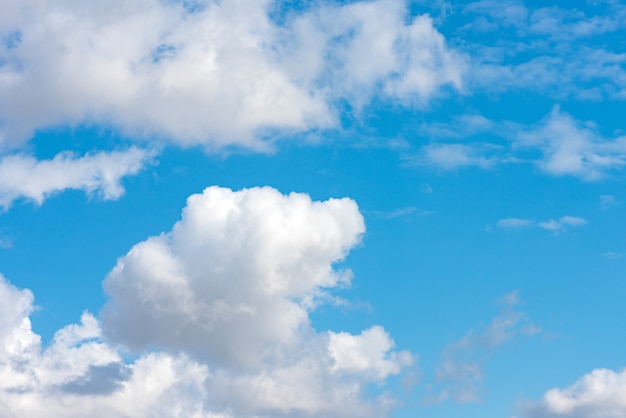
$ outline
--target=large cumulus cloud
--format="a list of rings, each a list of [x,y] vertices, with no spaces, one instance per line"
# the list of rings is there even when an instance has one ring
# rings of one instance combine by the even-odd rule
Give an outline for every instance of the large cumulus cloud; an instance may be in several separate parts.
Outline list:
[[[356,203],[348,198],[314,202],[305,193],[284,195],[270,187],[234,191],[212,186],[189,198],[181,220],[170,231],[137,244],[127,253],[103,282],[109,299],[103,310],[102,325],[92,314],[84,313],[79,324],[72,324],[58,331],[49,347],[42,348],[39,337],[31,330],[29,316],[33,310],[33,294],[0,280],[0,349],[0,409],[12,417],[144,416],[251,417],[385,417],[395,403],[381,384],[390,376],[398,374],[415,360],[410,352],[394,350],[394,342],[382,326],[375,325],[357,334],[338,331],[316,332],[308,314],[326,300],[333,287],[349,284],[351,272],[334,269],[334,264],[343,260],[350,249],[359,243],[365,227]],[[137,360],[124,362],[125,349],[131,349]],[[365,390],[376,382],[373,392]]]

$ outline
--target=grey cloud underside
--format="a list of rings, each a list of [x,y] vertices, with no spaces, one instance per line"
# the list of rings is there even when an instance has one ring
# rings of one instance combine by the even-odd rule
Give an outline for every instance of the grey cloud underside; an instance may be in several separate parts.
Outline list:
[[[122,384],[130,378],[130,369],[125,364],[117,363],[112,363],[107,365],[99,366],[90,365],[87,371],[84,375],[63,384],[59,386],[59,390],[66,393],[81,395],[109,395],[122,388]]]

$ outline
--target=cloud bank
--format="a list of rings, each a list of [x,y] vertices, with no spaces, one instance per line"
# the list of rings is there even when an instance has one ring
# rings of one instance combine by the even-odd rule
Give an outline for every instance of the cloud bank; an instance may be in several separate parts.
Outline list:
[[[0,407],[0,416],[116,417],[171,416],[210,417],[385,417],[396,402],[384,391],[384,381],[415,361],[411,352],[394,350],[394,342],[382,326],[375,325],[356,334],[338,331],[317,331],[312,325],[308,314],[325,299],[332,288],[349,284],[351,272],[335,270],[333,264],[343,260],[365,231],[364,222],[355,202],[346,198],[315,202],[303,194],[284,195],[269,187],[234,191],[212,186],[189,198],[181,220],[170,231],[137,244],[119,261],[103,283],[109,299],[104,308],[101,323],[89,313],[84,313],[79,324],[70,325],[57,332],[50,346],[43,349],[39,337],[31,329],[29,315],[34,311],[32,292],[15,288],[2,278],[0,282]],[[131,362],[123,361],[127,348],[137,357]]]
[[[151,0],[105,0],[96,4],[62,0],[48,2],[22,0],[0,4],[0,147],[17,146],[30,138],[35,130],[67,124],[96,124],[108,126],[137,137],[156,137],[184,145],[201,144],[213,150],[231,145],[267,150],[269,132],[296,132],[333,127],[338,124],[337,102],[347,101],[357,108],[368,104],[373,95],[409,104],[424,103],[446,84],[461,88],[464,59],[446,46],[445,40],[427,15],[412,17],[403,0],[364,1],[341,5],[318,5],[302,11],[280,10],[282,3],[266,0],[251,3],[238,0],[184,2]]]

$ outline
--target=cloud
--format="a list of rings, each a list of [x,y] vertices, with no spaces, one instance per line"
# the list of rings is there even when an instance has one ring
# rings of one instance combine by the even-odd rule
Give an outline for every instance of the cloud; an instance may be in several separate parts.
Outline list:
[[[455,144],[433,143],[422,148],[419,156],[407,158],[408,165],[422,165],[433,166],[443,170],[455,170],[461,168],[473,166],[484,169],[488,169],[495,165],[498,161],[497,157],[487,155],[492,147],[481,144]]]
[[[606,369],[597,369],[583,377],[571,386],[564,389],[552,389],[546,392],[542,400],[528,405],[525,409],[524,416],[531,418],[550,418],[565,417],[588,418],[626,418],[626,370],[618,372]]]
[[[575,227],[584,225],[588,222],[586,220],[581,218],[568,216],[564,216],[556,220],[550,220],[538,223],[538,227],[557,233],[562,232],[571,226]]]
[[[473,2],[464,7],[463,11],[467,14],[479,14],[488,17],[492,20],[491,24],[485,27],[486,20],[479,20],[469,24],[464,27],[465,30],[471,29],[476,30],[491,28],[496,24],[508,27],[513,27],[517,28],[524,27],[528,21],[529,11],[523,2],[510,0],[497,2],[492,0],[483,0],[481,1]]]
[[[472,62],[466,78],[469,89],[495,94],[522,89],[561,100],[567,96],[585,100],[622,99],[626,90],[626,73],[623,66],[626,56],[619,51],[607,50],[606,36],[621,39],[626,12],[626,7],[617,3],[609,5],[590,5],[584,14],[581,8],[539,7],[528,7],[521,1],[498,1],[489,0],[470,3],[462,12],[470,20],[459,29],[464,36],[465,49],[471,52]],[[485,36],[486,32],[493,34],[491,43]]]
[[[125,365],[115,349],[101,341],[99,323],[90,313],[84,313],[79,324],[68,325],[57,332],[50,346],[43,349],[39,336],[32,331],[29,316],[34,310],[32,292],[17,289],[0,276],[0,357],[0,417],[7,418],[55,416],[77,418],[86,416],[105,417],[177,416],[227,418],[231,414],[210,414],[199,400],[204,392],[202,384],[207,375],[206,367],[193,362],[182,356],[174,356],[163,353],[149,353],[143,355],[130,365]]]
[[[566,231],[569,227],[578,227],[586,224],[587,222],[585,219],[566,215],[558,219],[553,219],[537,222],[531,219],[517,218],[508,218],[502,219],[496,222],[496,226],[499,228],[509,230],[517,230],[536,227],[554,232],[556,234]]]
[[[421,148],[418,155],[407,158],[411,165],[429,165],[449,170],[472,166],[488,169],[502,164],[527,162],[535,164],[546,173],[557,176],[574,176],[586,181],[599,181],[626,166],[626,136],[607,137],[598,132],[594,123],[577,120],[556,106],[543,120],[535,124],[526,126],[510,121],[492,121],[480,115],[472,114],[457,116],[447,123],[436,122],[419,126],[419,130],[422,134],[438,140],[445,140],[449,142],[434,142]]]
[[[485,355],[517,337],[527,337],[540,333],[541,329],[530,320],[526,314],[515,308],[520,303],[518,292],[515,291],[501,298],[500,303],[504,305],[503,310],[478,332],[471,330],[461,339],[448,345],[444,350],[441,364],[437,367],[436,378],[438,383],[434,386],[438,393],[428,396],[427,402],[441,402],[449,400],[464,403],[480,401],[480,393],[483,377],[482,369]]]
[[[301,333],[308,329],[308,307],[322,291],[350,282],[350,271],[334,271],[332,264],[344,259],[349,249],[358,243],[365,230],[363,220],[354,201],[347,199],[332,199],[326,202],[313,202],[307,195],[293,193],[286,196],[271,188],[254,188],[237,192],[217,187],[209,187],[203,193],[190,196],[182,218],[169,233],[150,238],[136,245],[120,260],[104,282],[104,289],[111,299],[104,310],[104,327],[109,336],[135,349],[154,344],[173,349],[183,348],[199,356],[208,356],[218,363],[244,365],[260,362],[276,344],[297,344]]]
[[[610,260],[615,260],[620,258],[623,257],[623,253],[621,253],[613,251],[609,251],[602,253],[602,256]]]
[[[503,229],[522,229],[531,227],[534,225],[534,221],[529,219],[517,218],[505,218],[497,221],[496,226]]]
[[[32,292],[15,288],[0,276],[0,416],[109,417],[178,416],[223,418],[268,416],[290,418],[317,416],[354,418],[387,416],[396,401],[383,389],[387,377],[399,374],[416,360],[408,351],[394,351],[395,343],[382,326],[374,325],[356,334],[339,331],[318,332],[312,327],[309,314],[332,288],[349,284],[350,272],[334,270],[333,264],[343,260],[365,231],[363,220],[354,201],[346,198],[315,202],[302,193],[282,194],[268,187],[234,191],[212,186],[200,194],[191,196],[180,220],[171,231],[139,243],[127,253],[103,282],[109,300],[103,310],[103,324],[86,311],[78,324],[71,324],[58,331],[49,347],[42,349],[39,336],[32,332],[29,317],[34,309]],[[130,362],[127,349],[133,350]]]
[[[424,210],[413,206],[401,208],[395,210],[387,211],[372,211],[373,214],[381,218],[386,219],[407,218],[413,216],[428,216],[433,214],[433,212],[428,210]]]
[[[615,196],[611,195],[601,195],[600,198],[600,206],[603,210],[608,208],[619,204],[619,202]]]
[[[569,115],[561,112],[559,108],[555,107],[547,118],[538,127],[519,134],[516,146],[539,148],[543,153],[543,158],[538,165],[546,172],[556,175],[573,175],[590,181],[602,178],[608,171],[618,168],[622,168],[626,163],[626,138],[607,139],[602,137],[595,132],[592,126],[586,126],[576,121]]]
[[[77,157],[69,152],[57,154],[52,160],[38,160],[30,156],[19,154],[5,156],[0,159],[0,206],[7,210],[15,200],[23,198],[30,200],[40,205],[51,195],[67,189],[82,190],[90,194],[96,194],[107,200],[117,199],[125,192],[120,180],[126,176],[136,174],[152,159],[153,153],[133,147],[123,151],[101,152]]]
[[[147,0],[109,0],[95,4],[78,4],[71,0],[35,4],[33,0],[23,0],[0,6],[0,31],[7,39],[0,47],[0,133],[5,147],[23,144],[36,130],[66,124],[105,124],[132,136],[153,137],[183,145],[201,144],[212,150],[233,145],[266,151],[278,131],[286,134],[338,126],[337,102],[348,100],[356,109],[367,105],[373,96],[411,106],[425,102],[447,84],[460,89],[465,66],[463,57],[446,46],[445,40],[427,15],[411,18],[404,0],[360,1],[342,5],[315,5],[300,11],[281,10],[282,3],[266,0],[250,4],[236,0],[191,2]]]

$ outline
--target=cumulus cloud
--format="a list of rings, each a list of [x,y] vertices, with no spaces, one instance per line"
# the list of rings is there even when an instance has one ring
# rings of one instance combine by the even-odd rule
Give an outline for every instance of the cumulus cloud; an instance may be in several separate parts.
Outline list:
[[[23,198],[30,200],[39,205],[49,196],[67,189],[75,189],[98,195],[107,200],[118,198],[125,192],[120,180],[126,176],[135,174],[141,170],[152,157],[153,153],[134,147],[123,151],[101,152],[78,157],[69,152],[57,154],[52,160],[38,160],[34,157],[20,154],[9,155],[0,159],[0,206],[7,210],[15,200]]]
[[[154,237],[136,245],[117,265],[103,283],[110,300],[104,311],[104,327],[108,335],[136,349],[155,343],[171,349],[184,348],[199,356],[208,357],[219,363],[246,366],[262,361],[264,357],[274,355],[274,345],[297,345],[301,334],[309,328],[308,311],[325,290],[349,282],[350,271],[334,271],[332,264],[343,259],[349,249],[358,243],[364,230],[364,222],[354,201],[347,199],[334,199],[324,202],[313,202],[307,195],[293,193],[286,196],[272,188],[254,188],[238,192],[212,186],[201,193],[189,198],[182,218],[169,233]]]
[[[269,132],[292,132],[336,126],[338,118],[335,106],[338,100],[347,100],[357,107],[366,106],[373,94],[410,105],[425,102],[446,84],[461,88],[464,59],[449,48],[427,15],[411,18],[404,0],[361,1],[343,5],[314,5],[303,11],[283,11],[279,2],[266,0],[249,3],[236,0],[191,2],[147,0],[109,0],[95,4],[64,0],[42,3],[31,0],[0,4],[0,133],[4,147],[17,145],[28,139],[36,129],[71,123],[94,123],[107,125],[133,135],[157,137],[185,145],[202,144],[212,149],[233,145],[267,150]]]
[[[546,392],[542,400],[531,404],[527,406],[524,415],[529,418],[555,418],[559,417],[584,418],[626,418],[626,370],[618,372],[606,369],[597,369],[583,377],[571,386],[564,389],[555,388]]]
[[[310,416],[341,417],[386,417],[396,402],[384,389],[384,381],[415,362],[410,352],[394,350],[395,343],[383,327],[375,325],[356,334],[339,331],[318,332],[312,327],[309,314],[334,287],[347,285],[351,277],[349,271],[337,271],[332,265],[344,259],[350,249],[359,243],[365,225],[355,202],[346,198],[315,202],[303,194],[284,195],[269,187],[237,191],[212,186],[200,194],[191,196],[180,220],[171,231],[139,243],[121,258],[103,283],[109,299],[103,310],[103,324],[86,311],[78,324],[71,324],[58,331],[48,347],[42,347],[40,337],[32,331],[29,316],[35,310],[31,291],[17,289],[0,276],[0,417],[115,417],[178,416],[222,418],[248,418],[266,416],[292,418]],[[134,361],[125,360],[128,348],[132,350]]]
[[[42,347],[40,337],[32,331],[29,315],[34,309],[32,292],[17,289],[0,276],[0,387],[0,417],[9,418],[54,416],[59,417],[118,417],[177,416],[224,418],[233,416],[227,413],[210,413],[201,402],[205,389],[203,383],[208,374],[207,367],[191,361],[183,355],[175,356],[164,353],[152,353],[144,354],[132,364],[126,365],[117,351],[101,340],[100,327],[95,317],[88,313],[84,313],[79,324],[71,324],[57,331],[49,347]]]

